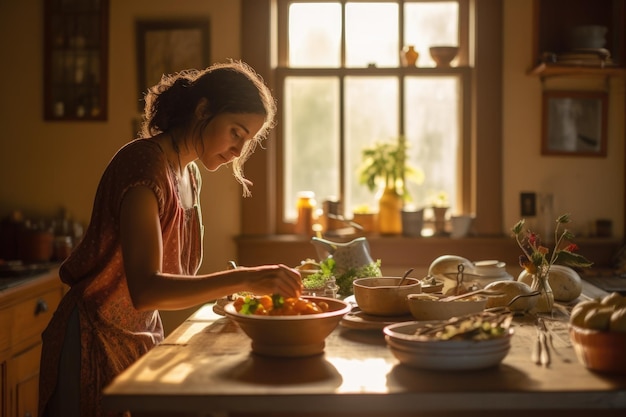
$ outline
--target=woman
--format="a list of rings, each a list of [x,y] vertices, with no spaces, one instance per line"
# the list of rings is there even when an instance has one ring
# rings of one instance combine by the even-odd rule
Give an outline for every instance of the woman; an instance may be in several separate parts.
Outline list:
[[[134,140],[120,149],[106,168],[97,191],[91,220],[83,239],[60,269],[61,279],[71,287],[44,333],[40,381],[40,416],[106,416],[101,407],[101,391],[116,376],[164,338],[158,309],[184,309],[240,291],[251,291],[259,294],[280,293],[286,296],[300,296],[301,279],[296,271],[283,265],[271,265],[230,270],[201,276],[195,276],[201,262],[203,229],[199,204],[201,180],[196,160],[211,172],[232,161],[235,176],[247,195],[249,182],[243,178],[242,165],[273,125],[276,104],[268,89],[250,67],[238,61],[215,65],[203,71],[192,70],[165,77],[146,94],[145,117],[141,139]]]

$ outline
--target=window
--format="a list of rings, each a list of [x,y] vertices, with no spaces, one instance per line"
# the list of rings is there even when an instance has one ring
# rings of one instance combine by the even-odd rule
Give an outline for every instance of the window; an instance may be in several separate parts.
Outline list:
[[[241,198],[241,236],[267,236],[269,240],[284,241],[278,234],[293,233],[293,224],[286,214],[296,203],[286,197],[284,156],[288,146],[286,135],[291,133],[285,128],[284,113],[295,110],[284,106],[284,80],[307,76],[320,82],[325,81],[324,77],[335,77],[339,85],[348,77],[393,77],[399,80],[405,77],[419,79],[421,83],[430,78],[455,77],[461,96],[457,109],[460,123],[456,166],[455,205],[454,210],[474,214],[473,231],[482,236],[500,236],[508,227],[502,223],[502,198],[519,198],[506,193],[502,181],[503,168],[501,155],[505,138],[502,137],[502,58],[502,2],[479,2],[471,0],[458,0],[458,33],[460,49],[455,67],[447,69],[428,67],[421,59],[428,59],[428,53],[422,48],[418,68],[382,67],[371,68],[355,67],[288,67],[288,43],[275,41],[288,37],[288,5],[302,2],[282,0],[242,0],[242,45],[241,58],[255,68],[266,80],[279,100],[278,124],[263,149],[259,149],[245,165],[246,176],[254,182],[253,198]],[[336,134],[336,165],[348,161],[339,145],[345,138],[345,129],[330,130],[324,123],[312,123],[309,128],[317,132],[309,136],[318,141],[327,140]],[[331,113],[331,103],[318,102],[317,106],[345,122],[344,107],[340,106]],[[398,20],[398,48],[410,41],[400,38],[400,33],[406,38],[403,20]],[[400,14],[404,10],[403,3],[436,3],[432,1],[391,2],[380,0],[377,4],[396,3]],[[318,174],[310,175],[315,184],[330,182]],[[338,177],[347,170],[344,165],[332,173]],[[343,7],[344,2],[326,1],[336,7]],[[419,243],[414,238],[405,243],[413,247]],[[323,200],[326,191],[319,191],[318,200]],[[326,164],[332,157],[330,151],[326,150]],[[404,120],[400,120],[397,126],[404,126]],[[298,149],[298,153],[307,153],[305,149]],[[326,175],[331,171],[319,169]],[[341,184],[334,187],[341,192]],[[303,91],[294,90],[298,95]],[[262,247],[267,251],[272,247]]]
[[[443,193],[456,212],[466,211],[461,176],[469,174],[469,166],[463,166],[462,152],[467,151],[469,110],[463,97],[470,88],[470,69],[467,64],[468,14],[465,0],[433,1],[278,1],[277,17],[277,64],[274,74],[279,110],[278,136],[281,147],[279,155],[282,182],[278,184],[279,220],[287,231],[296,216],[295,203],[298,191],[313,190],[319,202],[329,198],[338,198],[342,203],[345,217],[351,218],[353,210],[365,206],[376,209],[376,197],[358,178],[362,149],[377,142],[397,141],[401,135],[407,139],[409,163],[424,174],[422,183],[407,181],[410,201],[419,208],[428,206]],[[450,45],[462,47],[452,68],[437,68],[427,49],[434,45]],[[414,45],[419,54],[417,67],[403,67],[400,52],[406,45]]]

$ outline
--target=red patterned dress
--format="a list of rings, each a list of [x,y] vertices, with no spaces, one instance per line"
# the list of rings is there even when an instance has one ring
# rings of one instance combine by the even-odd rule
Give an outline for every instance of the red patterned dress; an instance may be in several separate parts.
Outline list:
[[[121,203],[126,192],[134,186],[148,186],[157,196],[162,233],[163,249],[162,273],[194,275],[198,270],[202,257],[202,237],[203,229],[198,197],[202,179],[194,162],[189,166],[195,204],[192,208],[183,208],[179,197],[175,172],[157,142],[149,139],[137,139],[122,147],[110,162],[103,175],[96,194],[91,221],[83,239],[59,270],[62,281],[70,286],[43,335],[43,347],[40,378],[39,414],[43,415],[47,403],[53,395],[59,375],[59,365],[67,324],[72,314],[78,312],[80,333],[80,415],[94,417],[117,414],[105,414],[101,408],[101,392],[114,378],[163,339],[163,329],[158,311],[138,311],[134,308],[128,291],[121,250],[119,220]]]

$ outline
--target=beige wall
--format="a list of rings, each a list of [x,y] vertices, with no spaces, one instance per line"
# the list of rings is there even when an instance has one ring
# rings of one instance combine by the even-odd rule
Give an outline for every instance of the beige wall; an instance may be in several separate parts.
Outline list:
[[[613,220],[613,231],[616,236],[623,236],[624,224],[624,121],[625,113],[624,78],[613,77],[609,82],[610,94],[608,141],[608,156],[604,158],[593,158],[540,156],[542,83],[539,78],[526,75],[526,70],[531,66],[532,12],[532,1],[506,0],[504,9],[503,118],[503,184],[505,232],[519,219],[519,194],[523,191],[553,193],[555,197],[555,215],[565,212],[570,212],[575,221],[572,225],[577,233],[585,234],[591,230],[590,225],[596,218],[608,218]],[[572,89],[605,89],[605,78],[565,78],[545,80],[545,88]]]
[[[202,0],[167,1],[163,0],[110,0],[109,101],[109,116],[107,122],[44,122],[42,118],[42,41],[43,13],[41,0],[0,1],[0,54],[5,57],[0,68],[0,116],[1,120],[0,161],[0,215],[3,216],[11,210],[20,209],[29,215],[53,216],[64,205],[77,220],[88,223],[93,197],[102,171],[116,150],[133,137],[132,120],[139,116],[136,109],[136,62],[134,36],[134,23],[136,19],[166,19],[178,17],[209,16],[211,26],[211,61],[218,61],[239,57],[240,44],[239,27],[240,1]],[[204,173],[203,206],[207,237],[203,270],[207,271],[223,268],[236,251],[230,237],[238,232],[240,187],[226,168],[214,174]]]
[[[43,23],[42,0],[0,1],[0,53],[3,63],[0,70],[0,217],[17,208],[28,214],[51,216],[63,205],[77,219],[86,223],[90,215],[92,201],[100,175],[113,153],[133,136],[131,122],[137,116],[135,99],[136,75],[134,40],[134,20],[140,18],[166,19],[171,17],[207,15],[211,21],[211,60],[216,61],[238,57],[240,48],[240,2],[236,0],[186,0],[177,2],[161,0],[110,0],[109,119],[105,122],[67,123],[42,121],[42,33]],[[624,207],[624,79],[610,79],[611,101],[607,158],[579,158],[545,157],[540,155],[541,85],[539,78],[526,75],[531,59],[531,1],[506,0],[504,11],[504,118],[503,122],[504,216],[503,234],[519,217],[519,192],[524,191],[550,192],[555,194],[555,212],[571,211],[581,233],[587,233],[590,222],[600,217],[613,219],[615,235],[622,236]],[[205,259],[202,272],[223,268],[227,260],[236,256],[232,237],[238,233],[240,188],[226,169],[214,174],[204,174],[203,208],[207,233]],[[595,88],[604,86],[604,80],[567,79],[563,88]],[[551,80],[549,86],[563,80]]]
[[[162,19],[209,16],[211,39],[211,61],[222,61],[229,58],[240,58],[240,2],[236,0],[186,0],[180,1],[158,0],[110,0],[109,71],[109,114],[107,122],[44,122],[42,114],[43,18],[43,0],[1,0],[0,5],[0,56],[4,56],[0,71],[0,218],[16,208],[31,216],[53,216],[64,206],[75,219],[87,224],[90,216],[93,197],[101,174],[108,161],[119,147],[133,138],[132,119],[138,117],[135,95],[137,89],[134,23],[136,19]],[[206,234],[204,260],[201,272],[208,272],[224,268],[227,260],[234,258],[236,251],[232,236],[238,234],[241,188],[227,168],[214,173],[204,172],[202,202]],[[162,314],[167,331],[191,312],[187,310]]]

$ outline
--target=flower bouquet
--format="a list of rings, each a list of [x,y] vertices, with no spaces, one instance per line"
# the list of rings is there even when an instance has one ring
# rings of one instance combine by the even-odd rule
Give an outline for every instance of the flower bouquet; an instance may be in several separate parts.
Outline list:
[[[511,229],[518,245],[522,250],[523,254],[519,256],[519,264],[533,277],[531,288],[540,293],[535,312],[540,313],[551,313],[553,308],[554,298],[549,283],[549,275],[551,266],[557,264],[577,268],[590,267],[593,263],[580,254],[576,253],[578,246],[570,241],[575,237],[566,227],[561,231],[561,226],[571,222],[569,214],[563,214],[556,219],[556,225],[554,233],[554,248],[551,254],[549,248],[543,246],[539,235],[525,228],[525,219],[521,220]]]

